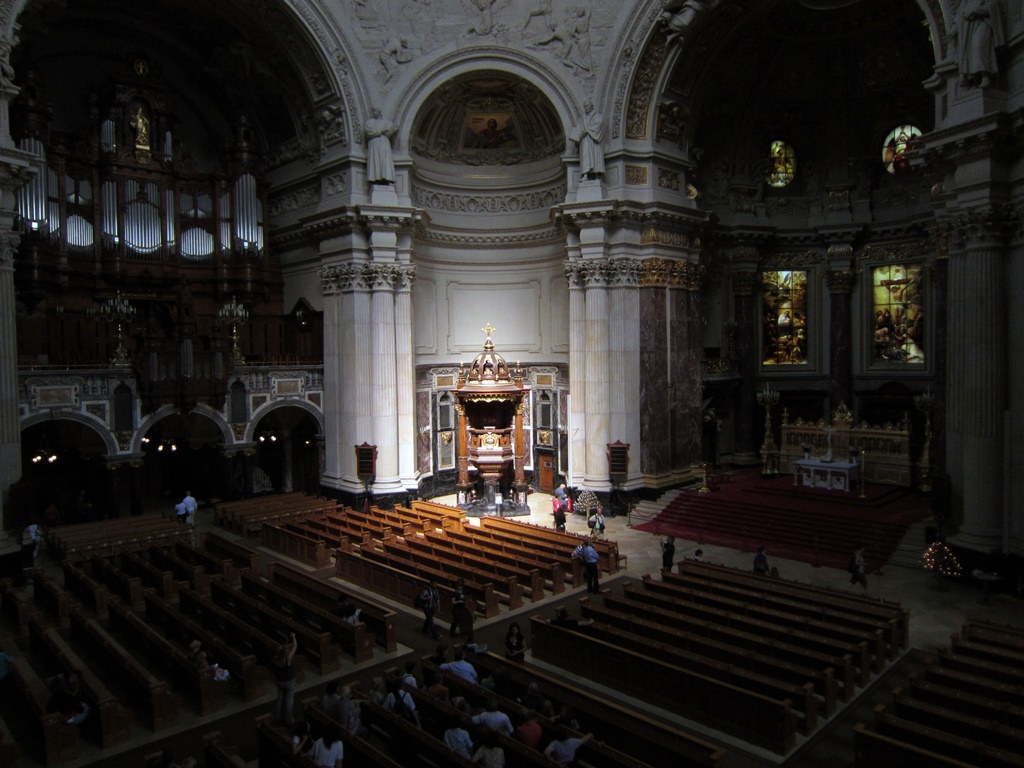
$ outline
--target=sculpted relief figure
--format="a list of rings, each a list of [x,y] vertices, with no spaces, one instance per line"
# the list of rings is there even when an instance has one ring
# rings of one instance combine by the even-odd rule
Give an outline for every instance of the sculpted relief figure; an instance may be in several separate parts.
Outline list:
[[[960,7],[960,22],[958,36],[958,60],[961,84],[972,86],[988,87],[992,77],[998,74],[998,66],[996,56],[996,48],[1005,45],[1006,41],[999,0],[964,0]]]
[[[661,21],[666,27],[668,31],[667,42],[670,44],[677,41],[682,43],[682,36],[693,22],[696,16],[706,10],[715,7],[720,0],[662,0],[663,10],[661,17]]]
[[[588,179],[598,179],[605,173],[605,164],[602,144],[604,132],[604,126],[603,115],[595,110],[593,103],[588,99],[584,105],[585,115],[580,124],[574,127],[570,133],[570,139],[578,145],[580,161],[579,165],[581,178]]]
[[[367,180],[372,184],[391,184],[395,182],[395,172],[392,154],[391,138],[398,128],[393,123],[382,117],[381,109],[374,107],[371,111],[371,117],[365,122],[365,133],[367,140]]]

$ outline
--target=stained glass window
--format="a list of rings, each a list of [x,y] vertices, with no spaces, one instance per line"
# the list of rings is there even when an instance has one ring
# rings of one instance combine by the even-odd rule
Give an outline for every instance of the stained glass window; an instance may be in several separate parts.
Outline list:
[[[795,179],[796,161],[794,150],[787,143],[777,140],[771,142],[767,167],[768,171],[766,179],[769,185],[776,188],[786,187]]]
[[[903,175],[910,172],[909,160],[907,154],[913,147],[915,141],[921,136],[921,132],[917,127],[908,124],[896,126],[885,139],[882,150],[883,162],[887,171],[894,175]]]
[[[925,359],[924,345],[923,280],[923,266],[919,264],[894,264],[873,268],[873,358],[875,362],[902,363],[923,363]]]
[[[767,271],[762,273],[763,339],[762,365],[788,365],[805,364],[807,360],[808,331],[807,324],[807,273],[803,271]]]

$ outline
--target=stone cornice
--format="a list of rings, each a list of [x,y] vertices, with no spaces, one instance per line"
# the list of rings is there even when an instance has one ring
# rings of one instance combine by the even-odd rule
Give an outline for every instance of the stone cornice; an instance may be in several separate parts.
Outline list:
[[[322,266],[319,273],[322,293],[327,296],[354,291],[404,291],[411,290],[415,277],[415,266],[408,264],[365,262],[349,262]]]

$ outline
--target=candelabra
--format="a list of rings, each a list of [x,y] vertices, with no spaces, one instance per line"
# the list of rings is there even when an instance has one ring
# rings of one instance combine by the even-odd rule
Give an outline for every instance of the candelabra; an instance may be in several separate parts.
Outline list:
[[[105,321],[115,323],[117,338],[117,345],[110,365],[118,367],[129,367],[131,363],[124,341],[124,328],[132,322],[137,310],[118,291],[115,297],[107,300],[99,307],[99,314]]]
[[[778,473],[779,465],[779,451],[772,434],[771,408],[779,403],[779,392],[772,389],[766,384],[763,390],[757,393],[757,401],[765,410],[764,439],[760,451],[762,459],[762,475],[775,477]]]
[[[233,295],[231,303],[223,306],[217,315],[223,320],[230,323],[231,327],[232,349],[232,359],[235,364],[245,364],[245,359],[240,349],[238,341],[238,327],[248,321],[249,314],[244,305],[237,302]]]
[[[931,491],[930,476],[930,445],[932,437],[931,424],[931,415],[934,399],[929,386],[927,392],[914,396],[915,406],[921,411],[925,418],[924,437],[919,466],[919,490],[926,493]]]

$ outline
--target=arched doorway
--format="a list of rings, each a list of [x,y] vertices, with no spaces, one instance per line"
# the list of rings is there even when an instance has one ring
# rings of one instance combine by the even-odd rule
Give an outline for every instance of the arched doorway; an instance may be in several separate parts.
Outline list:
[[[202,503],[211,499],[223,498],[226,472],[226,459],[220,449],[224,439],[221,429],[210,419],[195,412],[185,415],[174,413],[158,420],[148,428],[140,443],[144,455],[142,483],[143,506],[149,508],[162,505],[168,508],[182,498],[188,490]]]
[[[277,492],[304,491],[311,494],[318,493],[320,488],[320,467],[319,452],[321,429],[316,419],[304,409],[287,405],[273,409],[260,419],[253,429],[253,442],[256,448],[252,464],[251,493],[255,494]]]

